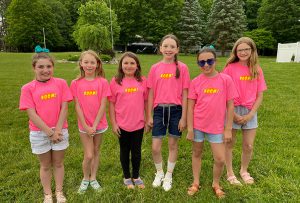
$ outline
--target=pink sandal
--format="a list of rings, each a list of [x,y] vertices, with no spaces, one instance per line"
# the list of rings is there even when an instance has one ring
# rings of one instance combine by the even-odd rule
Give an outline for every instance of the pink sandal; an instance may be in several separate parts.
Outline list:
[[[231,175],[233,176],[229,176],[227,179],[228,182],[232,185],[238,186],[242,186],[241,182],[235,177],[237,176]]]
[[[245,172],[240,174],[242,179],[243,180],[245,184],[253,184],[254,183],[254,179],[252,178],[248,172]]]

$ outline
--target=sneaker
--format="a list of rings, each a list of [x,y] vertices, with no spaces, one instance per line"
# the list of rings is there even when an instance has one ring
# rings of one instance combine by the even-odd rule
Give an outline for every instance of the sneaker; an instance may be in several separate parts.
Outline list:
[[[91,187],[95,190],[100,190],[101,188],[101,187],[97,180],[92,180],[94,181],[90,181],[90,183]]]
[[[78,190],[78,193],[81,194],[85,193],[88,187],[89,183],[89,181],[87,180],[82,180],[81,184]]]
[[[58,192],[56,192],[56,197],[57,203],[63,203],[67,202],[67,200],[62,191]]]
[[[47,195],[49,194],[45,194],[44,196],[44,200],[43,203],[53,203],[53,199],[51,194]]]
[[[154,180],[152,184],[153,187],[157,187],[161,186],[162,180],[163,182],[164,174],[165,173],[156,173],[155,179]]]
[[[162,186],[165,191],[169,191],[172,187],[172,178],[167,178],[165,177],[163,181],[163,186]]]

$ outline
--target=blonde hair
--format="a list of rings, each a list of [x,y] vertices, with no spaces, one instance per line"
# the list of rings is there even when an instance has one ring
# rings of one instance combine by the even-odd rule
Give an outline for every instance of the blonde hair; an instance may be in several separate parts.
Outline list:
[[[54,67],[54,58],[48,54],[44,52],[40,52],[42,53],[37,53],[32,56],[32,65],[34,68],[38,60],[43,59],[48,59],[52,64]]]
[[[251,54],[247,64],[250,70],[251,79],[256,79],[259,77],[259,73],[258,56],[257,49],[255,43],[251,38],[247,37],[240,37],[235,43],[232,49],[231,54],[225,66],[225,67],[230,64],[239,61],[239,59],[237,55],[237,48],[240,44],[245,43],[251,47]]]
[[[100,58],[96,52],[92,50],[89,50],[82,52],[80,56],[78,64],[79,66],[80,72],[80,76],[79,74],[78,79],[84,78],[85,77],[85,73],[82,66],[81,65],[82,60],[85,55],[89,54],[95,57],[95,58],[97,62],[97,66],[95,72],[95,77],[101,77],[105,78],[105,74],[103,69],[102,66],[102,62]]]

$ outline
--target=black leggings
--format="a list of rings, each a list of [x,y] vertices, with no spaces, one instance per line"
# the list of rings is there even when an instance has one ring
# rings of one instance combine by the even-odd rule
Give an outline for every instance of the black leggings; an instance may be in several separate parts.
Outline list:
[[[139,173],[141,158],[141,148],[143,136],[144,128],[132,132],[128,132],[120,128],[121,132],[120,139],[119,137],[120,151],[120,159],[123,171],[124,177],[125,179],[132,178],[136,179],[139,177]],[[132,172],[132,176],[131,176],[129,167],[130,163],[130,151],[131,153]]]

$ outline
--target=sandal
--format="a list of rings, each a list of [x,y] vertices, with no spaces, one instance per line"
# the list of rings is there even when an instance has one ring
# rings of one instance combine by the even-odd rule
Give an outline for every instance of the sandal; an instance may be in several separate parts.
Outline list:
[[[46,194],[44,195],[44,199],[43,203],[53,203],[53,201],[52,194]]]
[[[245,184],[253,184],[254,183],[254,179],[252,178],[248,172],[245,172],[240,174],[242,179],[243,180]]]
[[[124,184],[127,188],[128,189],[134,189],[134,186],[132,181],[130,177],[129,179],[124,179]]]
[[[228,182],[232,185],[238,186],[242,186],[241,182],[235,177],[237,176],[231,175],[233,176],[229,176],[227,179]]]
[[[137,179],[133,179],[134,185],[135,185],[140,189],[144,189],[145,187],[144,183],[140,178],[140,177]]]
[[[199,191],[200,187],[198,184],[192,183],[194,184],[190,184],[192,185],[188,188],[187,194],[188,192],[188,195],[192,196]]]
[[[57,203],[63,203],[67,202],[67,200],[62,191],[57,191],[56,193],[56,197]]]
[[[220,199],[225,198],[225,193],[220,186],[213,186],[212,188],[217,198]]]

